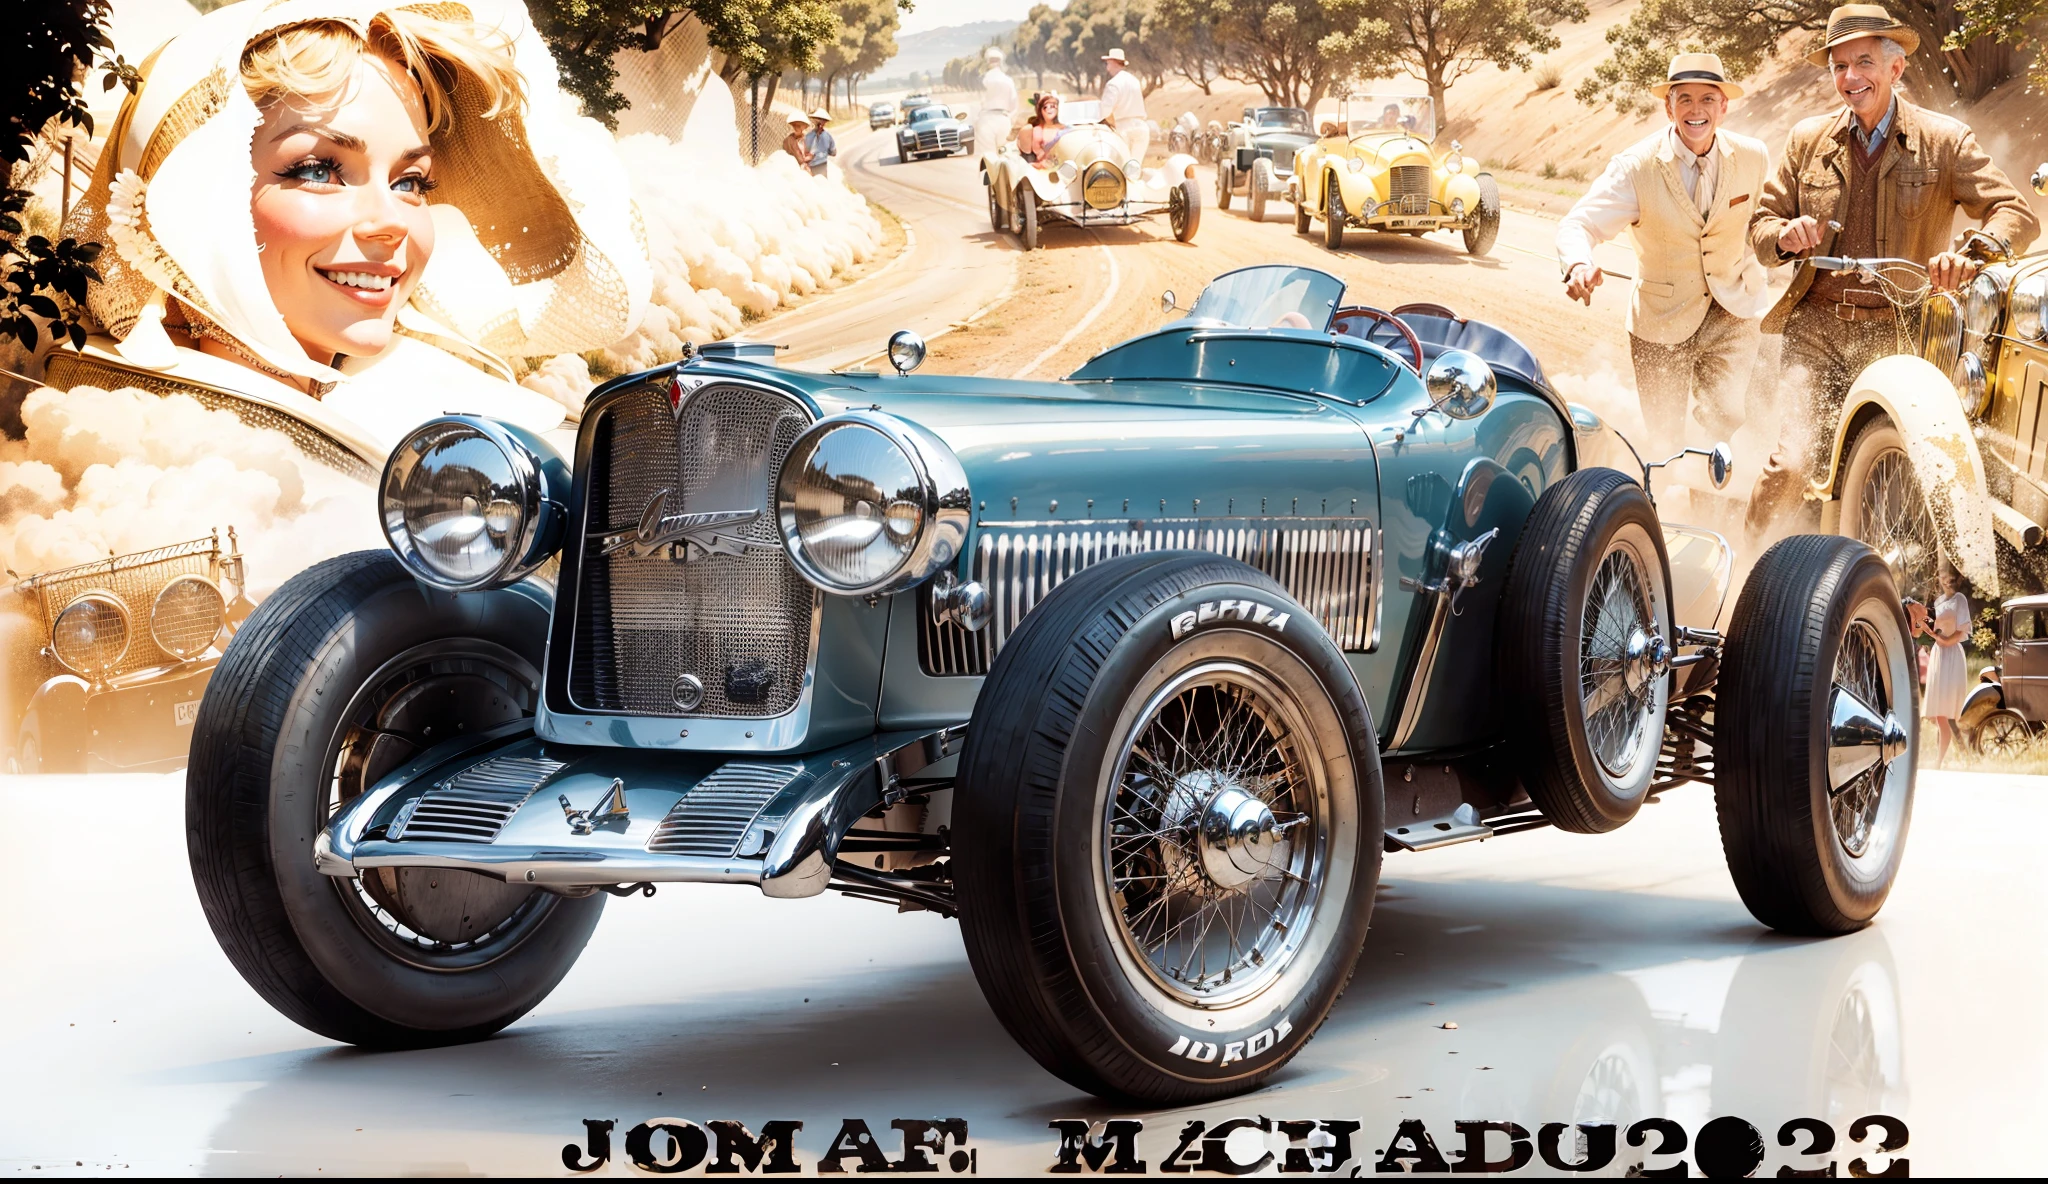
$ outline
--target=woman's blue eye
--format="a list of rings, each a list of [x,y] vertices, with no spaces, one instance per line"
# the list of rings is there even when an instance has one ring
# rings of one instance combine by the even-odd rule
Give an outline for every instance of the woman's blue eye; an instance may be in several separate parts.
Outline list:
[[[394,182],[392,188],[397,191],[423,196],[437,187],[437,182],[421,175],[414,174],[401,177]]]
[[[340,168],[337,162],[323,159],[306,161],[283,170],[278,175],[284,178],[304,181],[317,184],[335,184],[340,182]]]

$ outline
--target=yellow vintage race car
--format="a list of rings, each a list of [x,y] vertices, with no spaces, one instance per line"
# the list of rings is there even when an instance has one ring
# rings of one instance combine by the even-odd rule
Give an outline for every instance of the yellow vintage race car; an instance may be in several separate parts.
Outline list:
[[[1149,216],[1165,212],[1176,240],[1192,242],[1201,218],[1200,190],[1193,178],[1195,158],[1185,153],[1171,154],[1159,168],[1143,169],[1117,131],[1101,122],[1097,101],[1067,103],[1061,114],[1067,128],[1051,146],[1046,162],[1026,161],[1013,140],[982,158],[981,171],[993,230],[1016,234],[1025,250],[1036,249],[1040,227],[1057,222],[1083,227],[1129,225]]]
[[[1435,147],[1436,118],[1433,100],[1425,96],[1355,94],[1316,116],[1319,141],[1297,151],[1287,199],[1294,204],[1296,232],[1308,234],[1316,217],[1323,219],[1325,243],[1333,249],[1340,247],[1348,227],[1421,234],[1438,230],[1461,231],[1468,254],[1487,255],[1498,235],[1501,207],[1497,184],[1454,140],[1444,152]]]

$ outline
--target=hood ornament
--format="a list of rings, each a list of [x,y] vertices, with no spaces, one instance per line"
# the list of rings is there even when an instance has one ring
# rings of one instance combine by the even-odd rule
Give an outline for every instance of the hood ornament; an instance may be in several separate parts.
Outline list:
[[[741,556],[748,547],[769,549],[775,545],[743,538],[733,532],[759,519],[761,509],[670,514],[665,511],[674,491],[665,488],[656,492],[644,508],[637,526],[630,530],[605,533],[599,540],[600,555],[609,556],[626,551],[632,558],[647,558],[666,552],[667,557],[678,562],[713,555]]]

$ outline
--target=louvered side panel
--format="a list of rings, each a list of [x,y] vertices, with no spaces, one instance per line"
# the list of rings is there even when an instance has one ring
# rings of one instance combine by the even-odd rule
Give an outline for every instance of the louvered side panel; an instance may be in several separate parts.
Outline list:
[[[803,770],[800,764],[735,763],[723,765],[677,801],[647,842],[647,850],[654,854],[730,857],[758,812]]]
[[[395,841],[439,841],[492,843],[506,822],[563,763],[545,757],[496,757],[472,766],[430,788],[394,821],[388,836]]]

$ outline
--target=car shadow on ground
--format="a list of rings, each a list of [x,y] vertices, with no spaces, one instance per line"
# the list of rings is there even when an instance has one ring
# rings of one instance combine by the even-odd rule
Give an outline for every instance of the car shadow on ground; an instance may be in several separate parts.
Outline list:
[[[1889,951],[1875,930],[1826,943],[1768,937],[1735,902],[1501,882],[1400,883],[1385,886],[1355,978],[1315,1041],[1252,1102],[1218,1104],[1273,1111],[1268,1094],[1301,1092],[1301,1105],[1352,1114],[1395,1098],[1482,1106],[1486,1117],[1534,1114],[1584,1121],[1586,1083],[1604,1081],[1613,1115],[1657,1113],[1674,1058],[1706,1056],[1730,1091],[1729,1106],[1777,1089],[1785,1118],[1844,1081],[1880,1096],[1898,1069],[1872,1061],[1898,1045],[1896,1030],[1862,1042],[1873,1050],[1846,1071],[1828,1059],[1845,1039],[1837,1015],[1883,1013],[1864,1000],[1851,1008],[1844,982],[1885,980],[1865,991],[1894,1000]],[[892,1116],[973,1115],[977,1136],[1040,1143],[1049,1119],[1133,1112],[1100,1103],[1042,1071],[1008,1036],[984,1002],[964,956],[915,968],[832,974],[774,989],[694,997],[685,1002],[546,1014],[475,1045],[397,1053],[335,1048],[215,1062],[157,1075],[150,1084],[252,1083],[212,1134],[213,1170],[243,1173],[318,1159],[325,1141],[361,1150],[306,1116],[346,1114],[349,1126],[389,1133],[446,1131],[580,1139],[579,1118],[659,1116],[806,1121],[806,1146],[823,1147],[843,1115],[861,1115],[881,1130]],[[1675,969],[1685,985],[1733,981],[1722,1004],[1660,1001],[1651,987]],[[1748,1036],[1729,1037],[1729,1008],[1761,1017]]]
[[[1506,264],[1495,255],[1471,256],[1456,235],[1439,233],[1418,238],[1404,233],[1353,229],[1346,233],[1343,247],[1336,253],[1392,265],[1438,265],[1462,263],[1493,270],[1505,269]],[[1311,238],[1318,247],[1322,245],[1321,224],[1317,224]]]

